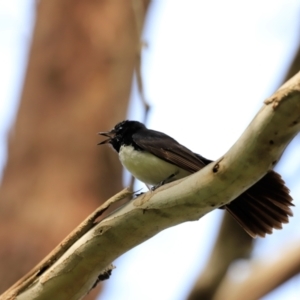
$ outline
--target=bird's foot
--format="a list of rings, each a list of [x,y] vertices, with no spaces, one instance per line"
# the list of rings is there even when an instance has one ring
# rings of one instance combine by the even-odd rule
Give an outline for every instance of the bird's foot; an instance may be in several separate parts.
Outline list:
[[[133,197],[134,199],[138,197],[143,194],[145,193],[143,192],[139,192],[143,189],[139,189],[139,190],[133,192]]]
[[[162,181],[158,184],[154,186],[151,187],[151,191],[154,191],[158,188],[169,182],[170,182],[171,179],[175,176],[177,175],[175,174],[171,174],[171,175]]]
[[[134,199],[142,195],[142,194],[146,194],[143,192],[139,192],[141,193],[135,193],[134,195]]]

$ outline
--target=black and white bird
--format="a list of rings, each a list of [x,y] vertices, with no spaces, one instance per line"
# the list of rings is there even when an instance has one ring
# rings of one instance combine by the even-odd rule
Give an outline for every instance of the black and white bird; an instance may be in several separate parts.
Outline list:
[[[147,129],[145,125],[137,121],[131,121],[127,120],[117,124],[111,131],[105,132],[100,132],[99,134],[108,138],[97,145],[110,144],[118,154],[122,164],[134,177],[148,185],[156,186],[176,180],[187,176],[198,171],[213,161],[193,152],[169,136],[161,132]],[[249,235],[253,237],[263,237],[267,234],[271,234],[273,228],[278,229],[282,229],[282,223],[288,223],[288,217],[293,215],[290,206],[293,206],[289,190],[279,174],[273,171],[269,171],[265,176],[242,194],[230,203],[222,207],[228,211]]]

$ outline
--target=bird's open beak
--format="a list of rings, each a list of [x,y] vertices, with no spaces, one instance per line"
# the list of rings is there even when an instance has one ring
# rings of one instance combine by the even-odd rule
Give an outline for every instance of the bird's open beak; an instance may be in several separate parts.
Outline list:
[[[97,145],[101,145],[109,143],[115,136],[115,133],[112,129],[112,131],[106,132],[99,132],[98,135],[101,135],[107,137],[109,138],[105,140],[97,144]]]

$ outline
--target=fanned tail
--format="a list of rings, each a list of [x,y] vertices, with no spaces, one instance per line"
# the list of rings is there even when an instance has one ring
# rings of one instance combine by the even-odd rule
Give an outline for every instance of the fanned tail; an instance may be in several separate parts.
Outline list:
[[[286,186],[280,175],[274,171],[270,171],[259,181],[229,204],[224,206],[224,207],[242,227],[250,236],[254,238],[258,236],[263,237],[267,234],[271,234],[273,229],[281,229],[283,224],[288,222],[289,216],[294,216],[290,207],[294,205],[291,197],[289,194],[289,190]]]

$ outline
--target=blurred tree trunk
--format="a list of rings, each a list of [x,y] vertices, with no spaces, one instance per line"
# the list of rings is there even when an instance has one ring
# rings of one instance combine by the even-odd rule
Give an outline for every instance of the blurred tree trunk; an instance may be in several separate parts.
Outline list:
[[[0,294],[28,271],[55,246],[99,204],[121,189],[122,185],[121,167],[115,154],[107,149],[95,147],[99,140],[96,133],[101,130],[109,130],[116,122],[125,119],[133,74],[139,53],[141,28],[137,23],[137,19],[144,21],[149,0],[134,1],[112,0],[42,0],[38,2],[36,22],[25,82],[18,115],[9,140],[9,155],[0,190]],[[140,11],[134,8],[133,4],[139,4]]]
[[[215,292],[232,262],[238,259],[244,258],[248,258],[252,250],[253,240],[236,222],[228,213],[224,213],[223,218],[215,244],[205,268],[200,274],[187,300],[211,300]]]

